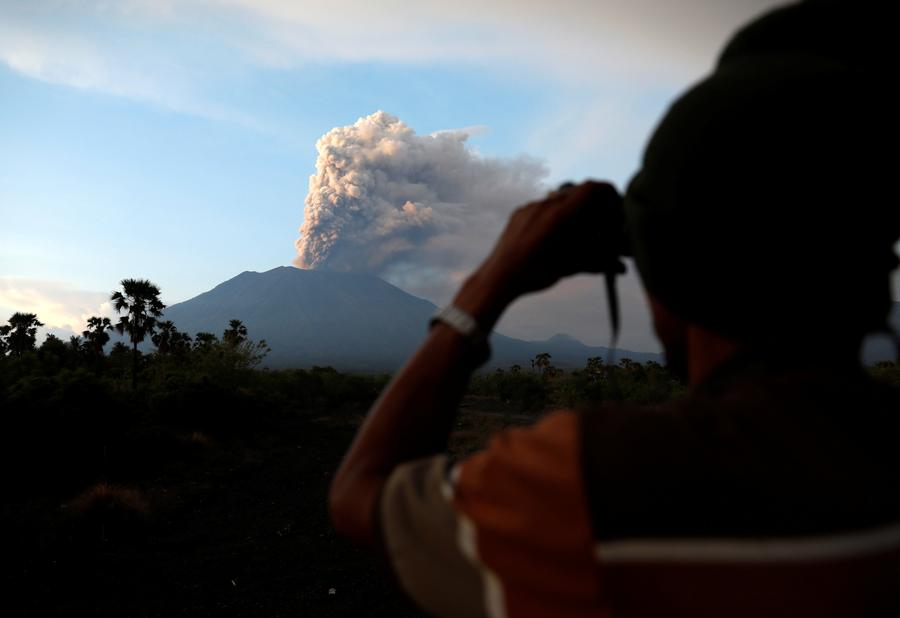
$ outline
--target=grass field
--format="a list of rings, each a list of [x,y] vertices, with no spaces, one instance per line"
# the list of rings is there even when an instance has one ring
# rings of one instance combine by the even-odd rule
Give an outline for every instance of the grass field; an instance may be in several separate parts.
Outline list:
[[[34,491],[32,496],[4,505],[8,589],[20,598],[18,616],[418,616],[396,589],[380,564],[339,538],[331,531],[325,507],[328,482],[364,413],[359,409],[330,414],[316,413],[284,421],[248,437],[218,439],[199,432],[157,436],[156,448],[171,454],[169,461],[157,461],[156,473],[91,482],[81,490],[51,497]],[[451,449],[459,456],[481,447],[491,433],[511,423],[528,424],[535,416],[490,409],[503,406],[487,397],[469,397],[463,405]]]
[[[415,616],[419,614],[396,589],[384,565],[334,535],[325,508],[330,479],[369,407],[388,377],[344,374],[329,368],[275,372],[189,364],[145,369],[136,389],[110,359],[101,371],[37,356],[7,362],[0,374],[0,466],[4,496],[0,530],[7,615],[146,617],[207,616]],[[508,426],[532,424],[546,410],[616,397],[635,404],[661,403],[685,392],[658,364],[622,364],[615,368],[591,367],[575,372],[500,371],[473,377],[451,439],[450,454],[460,458],[482,447],[492,434]],[[900,365],[886,364],[871,369],[876,376],[900,387]]]

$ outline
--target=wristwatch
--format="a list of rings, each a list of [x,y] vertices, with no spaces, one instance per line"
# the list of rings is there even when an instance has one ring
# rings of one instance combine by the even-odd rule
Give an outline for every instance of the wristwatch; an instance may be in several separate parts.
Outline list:
[[[488,334],[481,329],[474,317],[467,312],[454,305],[448,305],[438,311],[431,319],[429,323],[429,329],[440,323],[445,324],[460,334],[473,354],[473,360],[477,360],[477,366],[487,361],[491,353],[488,341]]]

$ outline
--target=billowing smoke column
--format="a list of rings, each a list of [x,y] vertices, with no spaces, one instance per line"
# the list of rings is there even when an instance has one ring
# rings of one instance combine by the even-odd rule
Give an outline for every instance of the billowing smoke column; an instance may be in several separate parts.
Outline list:
[[[500,229],[510,209],[544,192],[541,182],[547,171],[539,162],[526,158],[505,160],[484,158],[466,147],[466,131],[449,131],[420,136],[395,116],[379,111],[350,125],[333,129],[317,140],[316,174],[310,177],[304,220],[296,246],[298,254],[294,264],[300,267],[376,273],[413,268],[448,271],[463,265],[472,254],[480,258]]]

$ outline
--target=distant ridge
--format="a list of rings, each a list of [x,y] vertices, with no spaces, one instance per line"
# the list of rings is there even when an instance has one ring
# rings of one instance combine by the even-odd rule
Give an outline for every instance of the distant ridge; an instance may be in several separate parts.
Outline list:
[[[429,318],[437,309],[433,303],[407,293],[375,276],[288,267],[278,267],[265,272],[246,271],[189,300],[167,307],[164,318],[174,321],[179,330],[191,333],[209,331],[220,335],[232,318],[242,319],[253,339],[266,339],[272,349],[265,365],[275,368],[329,365],[342,370],[361,371],[391,371],[397,369],[424,339]],[[488,367],[519,365],[528,368],[530,359],[540,352],[550,352],[554,366],[565,368],[582,367],[589,356],[607,356],[608,348],[588,346],[566,335],[557,335],[546,341],[523,341],[495,333],[492,338],[493,355]],[[636,361],[660,360],[660,355],[617,350],[616,359],[629,358]]]

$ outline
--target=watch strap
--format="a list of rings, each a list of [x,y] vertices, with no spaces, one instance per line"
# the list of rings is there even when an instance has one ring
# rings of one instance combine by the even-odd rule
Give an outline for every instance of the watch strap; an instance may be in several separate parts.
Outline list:
[[[437,323],[445,324],[463,336],[469,346],[478,352],[479,364],[485,362],[490,356],[490,350],[487,333],[480,327],[474,317],[464,310],[454,305],[448,305],[439,310],[430,320],[429,327],[433,327]]]

